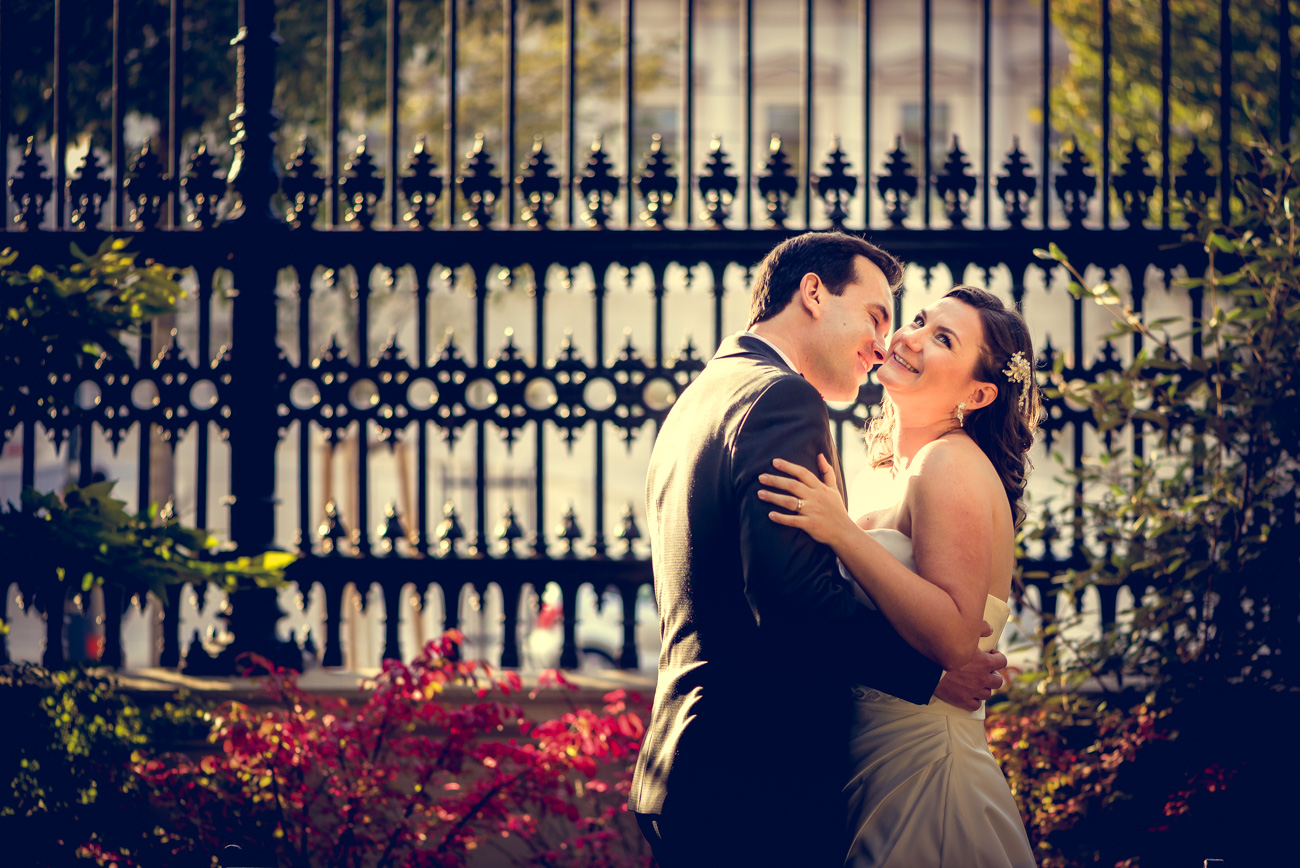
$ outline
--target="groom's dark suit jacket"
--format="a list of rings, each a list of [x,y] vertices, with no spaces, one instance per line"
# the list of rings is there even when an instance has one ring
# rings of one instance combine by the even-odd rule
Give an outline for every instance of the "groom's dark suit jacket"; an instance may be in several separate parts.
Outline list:
[[[865,684],[920,704],[929,701],[941,669],[905,643],[877,611],[859,602],[838,572],[834,553],[802,532],[771,522],[771,506],[757,497],[759,473],[770,472],[777,456],[816,470],[818,452],[838,466],[823,398],[764,341],[740,334],[726,339],[701,375],[684,391],[662,426],[654,447],[647,480],[647,507],[662,643],[654,708],[636,768],[628,806],[639,813],[673,817],[717,818],[720,837],[736,836],[742,849],[757,835],[776,865],[792,841],[806,841],[828,859],[846,852],[845,814],[840,795],[846,776],[850,684]],[[800,864],[818,864],[810,850]]]

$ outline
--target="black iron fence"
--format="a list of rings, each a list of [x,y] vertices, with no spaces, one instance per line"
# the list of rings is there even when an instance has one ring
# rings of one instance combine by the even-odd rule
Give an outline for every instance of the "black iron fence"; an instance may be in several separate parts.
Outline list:
[[[145,335],[134,366],[103,366],[65,384],[61,406],[16,405],[0,441],[21,441],[21,484],[35,484],[39,438],[50,438],[88,482],[96,468],[95,443],[132,441],[139,467],[135,503],[160,499],[156,454],[190,440],[192,457],[173,464],[179,477],[192,476],[194,524],[216,524],[213,492],[227,491],[229,541],[242,553],[274,548],[292,522],[300,557],[290,576],[305,591],[323,589],[326,666],[343,662],[340,625],[346,587],[382,589],[386,613],[385,657],[402,655],[399,631],[403,588],[438,586],[445,602],[445,626],[458,626],[461,588],[499,586],[503,598],[501,665],[519,664],[519,605],[525,588],[556,583],[570,616],[565,618],[561,665],[576,666],[578,639],[572,603],[582,587],[612,588],[624,602],[620,666],[634,668],[637,591],[652,580],[635,498],[610,498],[610,474],[641,479],[645,449],[675,397],[701,368],[727,329],[745,272],[781,239],[808,228],[860,231],[913,265],[929,284],[933,269],[1000,275],[1017,304],[1052,280],[1033,249],[1055,241],[1077,262],[1128,275],[1130,303],[1143,310],[1148,270],[1194,272],[1204,264],[1195,247],[1184,246],[1181,202],[1215,210],[1231,199],[1233,4],[1219,2],[1219,110],[1216,143],[1179,140],[1170,129],[1172,17],[1168,0],[1149,5],[1160,16],[1160,137],[1112,153],[1110,0],[1099,0],[1101,128],[1099,153],[1065,141],[1042,120],[1051,118],[1057,39],[1049,0],[1036,9],[1042,93],[1030,141],[994,156],[992,3],[922,2],[916,20],[919,153],[907,153],[903,135],[872,151],[880,28],[900,4],[863,1],[830,9],[805,0],[788,42],[799,82],[795,130],[764,129],[756,110],[755,3],[498,3],[496,24],[484,29],[485,3],[386,2],[381,29],[377,9],[331,0],[294,6],[294,25],[321,34],[323,110],[302,123],[309,135],[278,152],[277,25],[289,24],[271,0],[243,0],[234,43],[238,64],[212,67],[235,82],[230,163],[188,117],[188,87],[198,87],[187,50],[219,16],[208,4],[173,0],[161,28],[127,51],[127,0],[113,2],[104,57],[71,62],[87,8],[68,0],[38,14],[16,2],[0,3],[0,36],[6,45],[36,39],[51,48],[38,70],[19,70],[0,51],[0,173],[9,180],[4,245],[21,254],[19,264],[64,262],[74,241],[85,249],[110,235],[130,237],[133,249],[191,271],[197,308],[192,340]],[[561,36],[558,161],[541,138],[521,162],[518,145],[520,20],[549,18]],[[943,125],[936,98],[934,35],[946,6],[972,7],[978,166]],[[216,661],[180,635],[180,589],[167,596],[161,663],[227,670],[238,650],[287,653],[274,637],[275,596],[237,592],[227,614],[234,641]],[[701,61],[696,35],[724,4],[733,24],[734,118],[724,123],[740,132],[736,167],[718,139],[696,150]],[[344,14],[369,16],[385,57],[380,154],[363,139],[344,160],[344,67],[363,41]],[[814,113],[826,21],[857,34],[845,65],[859,69],[859,152],[822,139]],[[647,10],[667,9],[679,24],[676,79],[660,68],[652,88],[678,90],[671,150],[655,130],[640,129],[637,48]],[[500,126],[469,141],[458,106],[477,84],[457,80],[466,58],[464,17],[499,39]],[[580,18],[618,20],[622,41],[604,54],[622,95],[598,105],[606,138],[580,139]],[[1049,304],[1064,325],[1049,336],[1040,359],[1047,368],[1063,353],[1066,377],[1092,377],[1128,350],[1092,339],[1080,301],[1057,294]],[[167,49],[166,108],[158,113],[156,141],[128,154],[128,104],[139,53]],[[1083,461],[1090,417],[1062,403],[1051,405],[1046,439],[1067,461]],[[1278,98],[1273,124],[1291,129],[1291,10],[1286,0],[1275,5]],[[1052,610],[1051,578],[1079,555],[1067,537],[1029,554],[1027,580]],[[442,104],[441,164],[398,109],[413,90]],[[444,504],[433,489],[439,450],[463,449],[471,496]],[[99,105],[108,119],[77,138],[69,128],[100,92],[69,92],[87,62],[112,81]],[[374,503],[378,456],[401,445],[405,508]],[[414,302],[393,338],[373,340],[371,311],[399,283]],[[441,53],[439,84],[419,90],[401,71],[411,55],[404,34],[424,33],[428,57]],[[348,325],[323,348],[313,333],[313,302],[342,287]],[[488,339],[494,298],[528,296],[517,338]],[[351,507],[319,492],[322,467],[350,448]],[[639,274],[647,305],[630,322],[610,322],[612,298]],[[857,428],[879,394],[866,385],[855,405],[831,408],[838,438]],[[468,306],[471,335],[432,340],[454,295]],[[550,492],[557,461],[585,463],[566,511]],[[126,600],[108,599],[106,663],[121,663],[120,619]],[[527,464],[535,488],[503,500],[492,481]],[[45,108],[14,102],[33,73],[47,84]],[[229,345],[214,347],[214,306],[229,300]],[[1102,619],[1114,619],[1116,588],[1100,589]],[[579,331],[556,342],[557,316],[582,321]],[[215,477],[215,451],[229,458],[228,482]],[[293,338],[281,341],[276,318],[289,312]],[[1178,303],[1199,316],[1201,300],[1194,292]],[[8,586],[22,555],[6,556]]]

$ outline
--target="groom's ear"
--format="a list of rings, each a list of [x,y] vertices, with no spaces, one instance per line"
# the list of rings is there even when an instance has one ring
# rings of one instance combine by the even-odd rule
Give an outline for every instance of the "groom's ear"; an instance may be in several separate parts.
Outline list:
[[[998,392],[998,387],[990,383],[979,383],[976,388],[966,400],[966,408],[967,412],[979,409],[989,405],[996,399]]]
[[[800,303],[813,319],[819,319],[824,312],[823,304],[826,288],[816,273],[809,272],[804,275],[800,282],[797,293],[797,297]]]

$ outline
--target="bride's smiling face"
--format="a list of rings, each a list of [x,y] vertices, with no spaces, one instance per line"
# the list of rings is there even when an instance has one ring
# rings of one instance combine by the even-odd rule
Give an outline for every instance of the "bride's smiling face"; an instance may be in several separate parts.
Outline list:
[[[983,326],[979,313],[969,305],[953,298],[943,298],[918,313],[911,323],[901,326],[894,334],[885,360],[876,371],[876,378],[899,409],[923,418],[953,418],[958,403],[969,400],[980,384],[973,376],[979,357],[984,350]]]

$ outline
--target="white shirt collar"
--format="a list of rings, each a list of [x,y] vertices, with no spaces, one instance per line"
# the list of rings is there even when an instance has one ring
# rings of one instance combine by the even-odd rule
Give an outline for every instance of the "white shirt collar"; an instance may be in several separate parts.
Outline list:
[[[772,348],[786,364],[789,367],[796,373],[800,373],[798,369],[789,357],[774,343],[761,335],[748,330],[741,333],[742,335],[755,338],[763,342]]]

